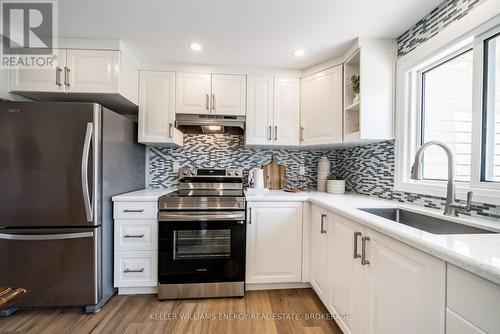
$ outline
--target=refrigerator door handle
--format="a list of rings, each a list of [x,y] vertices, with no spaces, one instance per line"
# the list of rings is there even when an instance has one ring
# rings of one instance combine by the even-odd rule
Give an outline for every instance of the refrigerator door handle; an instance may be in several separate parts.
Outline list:
[[[67,239],[88,238],[92,238],[95,234],[92,232],[79,232],[75,233],[51,234],[16,234],[0,233],[0,239],[7,240],[56,240]]]
[[[87,123],[86,136],[85,134],[84,144],[81,163],[81,176],[82,190],[87,221],[89,222],[93,222],[93,212],[92,205],[90,197],[88,181],[88,167],[90,152],[90,148],[92,140],[93,132],[93,123]]]

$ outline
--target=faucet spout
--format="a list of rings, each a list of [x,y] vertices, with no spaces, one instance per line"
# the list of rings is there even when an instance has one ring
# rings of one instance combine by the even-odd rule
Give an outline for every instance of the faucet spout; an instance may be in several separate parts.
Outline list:
[[[415,180],[422,180],[422,157],[427,147],[434,145],[441,147],[446,153],[448,161],[448,171],[447,194],[445,210],[444,214],[450,216],[458,216],[458,209],[464,209],[467,211],[471,210],[470,206],[472,195],[472,193],[468,194],[468,205],[464,206],[456,201],[455,183],[455,158],[453,153],[449,146],[444,143],[437,141],[430,141],[425,143],[417,150],[411,172],[411,178]]]

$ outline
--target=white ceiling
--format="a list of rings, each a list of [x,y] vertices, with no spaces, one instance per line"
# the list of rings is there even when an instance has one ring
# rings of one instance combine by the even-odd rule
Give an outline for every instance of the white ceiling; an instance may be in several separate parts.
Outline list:
[[[253,67],[266,67],[302,69],[338,55],[358,36],[367,37],[397,37],[438,5],[441,0],[222,0],[59,0],[59,33],[62,38],[120,39],[125,42],[134,55],[142,62],[190,63]],[[190,41],[199,41],[204,49],[199,53],[194,53],[189,48]],[[293,50],[297,48],[304,48],[307,54],[300,58],[293,56]]]

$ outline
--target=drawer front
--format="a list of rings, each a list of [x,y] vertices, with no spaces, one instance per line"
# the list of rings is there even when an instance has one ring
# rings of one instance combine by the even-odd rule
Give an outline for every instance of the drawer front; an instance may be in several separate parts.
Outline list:
[[[135,251],[133,252],[115,252],[114,282],[116,287],[134,287],[157,286],[157,251]]]
[[[157,219],[158,206],[157,202],[114,202],[114,219]]]
[[[448,264],[447,269],[447,307],[452,311],[473,325],[488,333],[500,333],[500,317],[497,316],[500,309],[500,286],[467,272],[452,265]]]
[[[143,251],[158,250],[158,224],[157,220],[127,220],[115,220],[114,236],[115,244],[114,242],[115,251],[132,251],[134,250]]]

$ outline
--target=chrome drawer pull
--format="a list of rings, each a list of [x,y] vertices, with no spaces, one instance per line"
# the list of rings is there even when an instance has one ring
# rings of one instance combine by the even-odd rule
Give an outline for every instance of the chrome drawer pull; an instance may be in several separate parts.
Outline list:
[[[353,233],[354,237],[354,247],[353,258],[356,259],[361,257],[360,253],[359,255],[358,252],[358,236],[360,236],[363,234],[360,232],[355,232]]]
[[[369,260],[366,259],[366,242],[371,240],[370,239],[369,237],[362,237],[362,248],[361,263],[362,265],[366,265],[370,264]]]
[[[143,238],[145,235],[144,234],[134,235],[129,234],[125,234],[124,237],[125,238]]]
[[[327,233],[327,232],[324,228],[324,219],[328,216],[325,214],[321,214],[321,226],[320,230],[321,234]]]
[[[144,209],[124,209],[123,212],[128,213],[139,213],[144,212]]]
[[[145,269],[144,268],[138,269],[131,269],[127,268],[122,272],[127,273],[140,273],[144,272]]]

